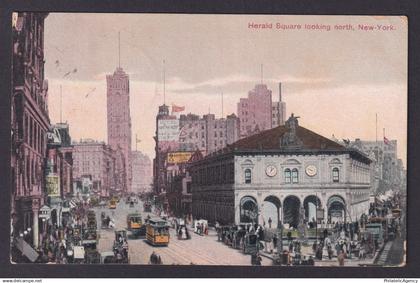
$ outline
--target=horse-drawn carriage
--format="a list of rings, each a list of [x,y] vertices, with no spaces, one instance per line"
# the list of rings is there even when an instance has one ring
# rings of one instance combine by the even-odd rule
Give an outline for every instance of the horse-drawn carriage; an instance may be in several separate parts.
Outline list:
[[[257,234],[253,232],[249,232],[245,234],[242,243],[242,251],[246,254],[256,254],[259,250],[259,243]]]
[[[151,212],[151,210],[152,206],[150,202],[148,201],[149,202],[145,202],[144,205],[144,212]]]
[[[195,233],[201,236],[206,234],[208,230],[208,221],[206,220],[201,219],[199,220],[195,220],[194,223],[194,233]]]
[[[116,256],[116,263],[129,263],[128,251],[127,232],[126,230],[117,230],[119,231],[115,231],[115,238],[113,248],[114,253]]]
[[[179,218],[179,219],[176,220],[176,224],[175,226],[178,240],[186,240],[191,239],[191,236],[189,232],[184,219]]]

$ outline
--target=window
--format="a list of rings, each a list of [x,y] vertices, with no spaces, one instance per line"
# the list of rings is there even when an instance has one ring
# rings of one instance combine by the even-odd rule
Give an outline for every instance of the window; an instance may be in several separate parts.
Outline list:
[[[287,169],[284,171],[284,175],[285,183],[291,183],[291,170],[289,169]]]
[[[251,169],[246,169],[244,173],[245,173],[245,182],[246,184],[250,184],[251,182]]]
[[[292,183],[298,183],[298,171],[296,168],[292,170]]]
[[[339,182],[339,169],[337,168],[333,168],[332,172],[332,176],[333,182]]]

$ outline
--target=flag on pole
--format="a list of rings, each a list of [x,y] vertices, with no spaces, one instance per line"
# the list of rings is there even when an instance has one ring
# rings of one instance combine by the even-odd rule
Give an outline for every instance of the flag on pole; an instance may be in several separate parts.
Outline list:
[[[388,144],[389,146],[390,142],[384,135],[384,142],[387,146]]]
[[[185,110],[185,106],[178,106],[174,104],[172,104],[172,112],[181,112]]]

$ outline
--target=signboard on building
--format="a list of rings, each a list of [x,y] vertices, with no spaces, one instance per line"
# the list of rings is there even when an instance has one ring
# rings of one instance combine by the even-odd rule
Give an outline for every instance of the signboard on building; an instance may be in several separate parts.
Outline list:
[[[166,119],[164,120],[158,120],[158,140],[159,142],[164,141],[178,141],[179,137],[179,120],[175,119]]]
[[[39,211],[39,218],[43,218],[48,219],[51,217],[51,208],[45,205],[41,207]]]
[[[53,196],[59,197],[60,195],[60,188],[59,184],[60,184],[59,180],[59,176],[55,175],[49,175],[47,176],[46,177],[46,185],[47,193],[49,197],[55,197]]]
[[[169,152],[167,156],[167,162],[170,163],[174,164],[181,163],[186,163],[191,157],[193,153],[194,152]]]

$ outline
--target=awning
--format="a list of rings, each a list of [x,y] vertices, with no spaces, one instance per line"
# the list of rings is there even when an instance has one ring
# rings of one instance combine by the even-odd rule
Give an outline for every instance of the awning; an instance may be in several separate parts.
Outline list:
[[[35,262],[39,256],[38,252],[33,249],[27,242],[20,238],[16,240],[16,246],[22,253],[25,256],[32,262]]]

